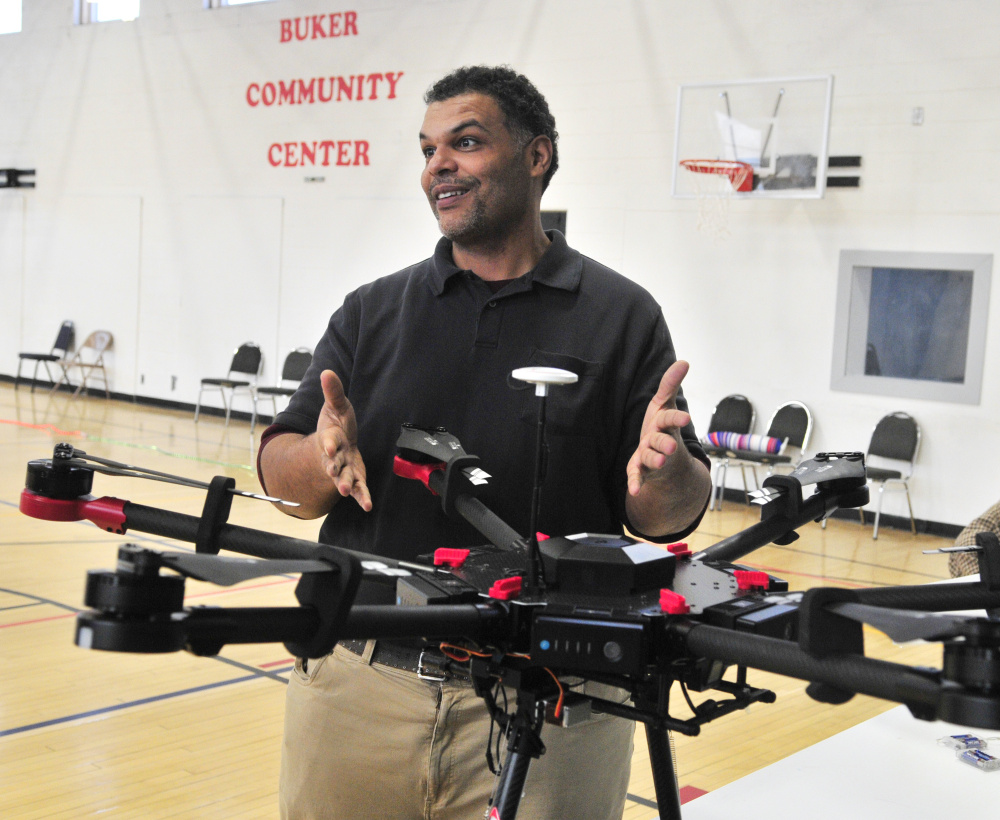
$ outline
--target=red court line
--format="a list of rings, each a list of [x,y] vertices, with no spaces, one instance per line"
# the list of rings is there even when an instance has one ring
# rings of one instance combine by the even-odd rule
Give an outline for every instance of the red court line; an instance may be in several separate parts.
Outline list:
[[[7,628],[16,626],[20,626],[75,617],[77,613],[73,612],[65,614],[35,619],[4,624],[0,624],[0,628]]]
[[[242,586],[236,589],[225,589],[208,592],[194,594],[185,596],[185,600],[204,597],[208,597],[221,595],[242,592],[240,591],[250,590],[291,583],[298,581],[298,578],[290,578],[277,581],[264,583],[248,586]]]
[[[287,658],[282,660],[263,664],[258,664],[259,668],[263,669],[272,668],[270,667],[280,666],[291,663],[294,663],[295,659],[293,658]]]
[[[707,791],[693,786],[688,785],[680,787],[680,801],[682,805],[701,796],[707,793]]]
[[[54,433],[60,436],[67,436],[86,437],[82,431],[70,431],[62,430],[50,424],[31,424],[15,420],[4,419],[0,419],[0,423],[7,424]]]

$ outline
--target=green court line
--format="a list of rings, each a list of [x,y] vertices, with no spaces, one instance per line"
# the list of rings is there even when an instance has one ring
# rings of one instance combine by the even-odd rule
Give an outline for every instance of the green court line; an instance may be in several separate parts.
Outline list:
[[[183,454],[163,449],[159,446],[106,438],[89,434],[82,431],[69,431],[58,428],[51,424],[44,424],[40,425],[8,419],[0,419],[0,423],[48,432],[56,437],[80,437],[86,440],[155,452],[170,457],[219,466],[232,469],[254,472],[256,468],[252,465],[234,463]]]

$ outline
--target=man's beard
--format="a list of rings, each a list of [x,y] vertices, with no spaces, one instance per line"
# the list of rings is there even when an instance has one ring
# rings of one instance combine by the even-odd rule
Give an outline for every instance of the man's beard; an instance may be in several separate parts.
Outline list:
[[[468,246],[502,242],[507,238],[512,228],[520,222],[530,201],[530,190],[526,181],[516,170],[512,169],[497,180],[493,188],[493,208],[483,198],[476,198],[461,221],[453,221],[447,227],[442,223],[440,215],[435,211],[442,234],[455,244]],[[477,181],[469,190],[467,197],[479,192],[480,187]]]
[[[477,244],[498,233],[501,226],[492,224],[488,217],[486,205],[478,199],[461,221],[451,223],[445,226],[438,216],[439,226],[443,235],[454,243],[461,245]]]

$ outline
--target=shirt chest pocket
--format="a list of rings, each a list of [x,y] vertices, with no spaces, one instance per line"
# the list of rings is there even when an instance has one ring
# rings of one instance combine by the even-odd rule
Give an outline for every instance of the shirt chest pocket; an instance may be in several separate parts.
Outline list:
[[[605,421],[604,398],[604,363],[584,360],[570,355],[535,349],[523,366],[557,368],[575,373],[578,377],[577,383],[569,385],[554,385],[549,388],[546,404],[546,430],[549,434],[562,435],[595,436],[602,430]],[[519,393],[519,419],[525,423],[536,426],[541,399],[535,396],[535,386],[516,379],[508,374],[508,385]]]

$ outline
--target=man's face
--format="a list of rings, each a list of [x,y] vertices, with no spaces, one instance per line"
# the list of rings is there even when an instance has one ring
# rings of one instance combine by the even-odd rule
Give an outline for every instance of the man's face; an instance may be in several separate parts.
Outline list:
[[[493,97],[472,93],[429,104],[420,134],[420,144],[426,163],[420,180],[443,234],[459,245],[502,239],[529,210],[531,203],[531,162],[529,148],[519,143],[507,128],[501,110]]]

